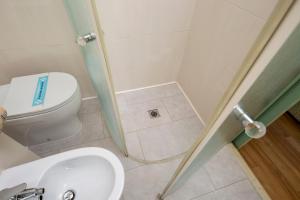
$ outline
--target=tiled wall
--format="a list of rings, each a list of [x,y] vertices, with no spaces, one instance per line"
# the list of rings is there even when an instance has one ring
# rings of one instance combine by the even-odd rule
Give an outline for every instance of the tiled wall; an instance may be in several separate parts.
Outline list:
[[[203,118],[206,122],[218,100],[219,100],[237,68],[275,5],[276,0],[258,0],[252,1],[240,0],[104,0],[97,0],[97,5],[103,29],[115,87],[117,91],[130,89],[178,80]],[[92,96],[94,93],[84,67],[83,61],[78,48],[74,41],[74,35],[64,8],[62,0],[57,1],[47,0],[28,0],[24,1],[12,0],[2,0],[0,8],[0,84],[8,83],[12,77],[49,71],[64,71],[75,75],[79,81],[84,96]]]
[[[50,71],[61,71],[70,73],[75,75],[80,84],[83,96],[93,96],[94,92],[87,75],[82,57],[78,47],[74,42],[75,41],[73,31],[63,4],[63,0],[5,0],[1,0],[0,5],[0,85],[8,83],[12,77],[40,73]]]
[[[182,59],[184,50],[186,44],[192,16],[196,0],[106,0],[97,0],[97,7],[100,15],[100,19],[105,36],[105,41],[108,51],[109,61],[110,61],[114,84],[117,91],[125,90],[163,83],[176,80]]]
[[[185,91],[203,120],[207,122],[218,102],[221,98],[233,77],[267,19],[277,2],[276,0],[198,0],[198,2],[192,24],[189,39],[179,75],[178,81]]]

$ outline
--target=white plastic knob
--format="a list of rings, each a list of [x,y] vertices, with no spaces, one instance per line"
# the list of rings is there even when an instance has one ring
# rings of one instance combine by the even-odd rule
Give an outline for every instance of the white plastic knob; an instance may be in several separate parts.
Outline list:
[[[263,137],[266,133],[266,128],[264,124],[258,121],[254,121],[254,122],[247,123],[245,126],[245,133],[251,138],[255,138],[255,139]]]

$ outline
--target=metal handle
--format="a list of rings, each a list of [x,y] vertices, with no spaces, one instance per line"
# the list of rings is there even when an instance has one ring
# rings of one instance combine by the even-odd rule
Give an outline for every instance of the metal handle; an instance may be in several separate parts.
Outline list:
[[[235,106],[233,111],[238,120],[240,120],[245,129],[245,132],[249,137],[254,138],[259,138],[263,137],[266,133],[266,129],[265,125],[261,122],[257,121],[255,121],[238,105],[236,106]]]
[[[80,46],[83,46],[81,47],[88,45],[86,44],[92,41],[96,40],[96,34],[92,32],[87,34],[86,34],[82,36],[77,37],[76,43]]]

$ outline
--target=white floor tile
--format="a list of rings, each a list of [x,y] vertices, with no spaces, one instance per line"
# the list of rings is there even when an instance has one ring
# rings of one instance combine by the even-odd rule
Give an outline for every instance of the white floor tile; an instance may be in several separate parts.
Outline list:
[[[195,117],[177,121],[163,125],[150,128],[139,131],[137,133],[140,139],[141,144],[146,160],[156,160],[165,158],[179,154],[188,150],[195,141],[198,136],[199,138],[202,128],[200,121]]]
[[[81,121],[83,125],[87,126],[93,124],[98,124],[98,123],[102,124],[102,119],[101,112],[99,111],[97,112],[87,113],[83,113],[79,114],[79,118]]]
[[[234,154],[231,151],[228,146],[226,146],[221,150],[205,164],[205,168],[210,176],[214,185],[216,189],[230,185],[241,180],[246,179],[246,176],[236,159]]]
[[[214,188],[209,177],[207,173],[204,169],[201,168],[196,172],[181,186],[174,192],[167,196],[165,200],[189,200],[198,196],[204,194],[214,191]]]
[[[98,98],[93,98],[95,99],[91,99],[82,101],[81,106],[79,112],[79,114],[85,114],[89,113],[100,112],[100,104]]]
[[[236,183],[221,189],[209,194],[201,196],[193,200],[261,200],[261,198],[257,192],[255,191],[253,187],[248,180],[243,180],[245,181],[238,182]]]
[[[195,116],[195,112],[193,110],[191,106],[183,95],[175,95],[177,96],[173,96],[162,99],[163,102],[172,120],[176,120],[185,118]]]
[[[164,97],[174,96],[177,95],[182,94],[178,86],[176,85],[178,84],[173,83],[175,84],[170,84],[162,86],[160,88],[164,94]]]
[[[160,98],[160,94],[158,93],[153,92],[153,89],[151,88],[147,89],[146,89],[134,91],[126,93],[126,99],[128,104],[136,104],[145,102],[153,100],[157,98]]]
[[[128,106],[126,105],[128,105],[126,99],[126,94],[120,93],[122,94],[116,94],[116,98],[119,110],[119,111],[121,115],[127,112],[128,112],[127,109]]]
[[[83,125],[83,127],[80,139],[81,143],[87,143],[96,140],[103,139],[107,136],[104,133],[104,128],[100,121],[99,123],[87,125]]]
[[[121,115],[121,119],[124,130],[126,133],[135,131],[151,127],[156,126],[170,122],[171,122],[171,120],[167,111],[160,100],[152,100],[154,101],[149,101],[144,103],[132,105],[128,105],[127,110],[127,112]],[[150,118],[148,111],[154,109],[158,109],[160,114],[160,117],[156,118]]]
[[[123,194],[125,200],[155,200],[158,193],[161,192],[164,187],[167,183],[174,172],[179,162],[179,160],[174,161],[162,164],[145,165],[128,171],[126,173],[125,186]]]
[[[49,142],[36,145],[28,146],[30,147],[28,148],[41,157],[44,157],[58,153],[65,149],[68,150],[72,148],[70,147],[76,147],[81,144],[80,138],[82,134],[78,134],[67,138],[64,138],[59,140],[51,141]]]
[[[132,134],[127,134],[126,137],[126,142],[128,150],[128,151],[130,154],[130,155],[135,157],[139,159],[145,159],[143,154],[139,139],[137,133],[130,133]]]
[[[60,149],[61,143],[46,143],[44,144],[33,145],[28,148],[37,155],[41,157],[44,157],[59,153],[60,151]]]

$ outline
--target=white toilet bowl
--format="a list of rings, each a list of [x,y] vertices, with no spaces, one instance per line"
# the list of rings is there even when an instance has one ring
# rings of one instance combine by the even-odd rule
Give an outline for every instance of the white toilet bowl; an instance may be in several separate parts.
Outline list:
[[[58,72],[46,73],[26,76],[13,78],[10,84],[0,86],[0,104],[4,106],[7,110],[8,116],[4,128],[4,132],[22,144],[28,146],[38,144],[71,136],[80,133],[82,125],[77,115],[80,107],[81,99],[80,89],[76,80],[72,75]]]

